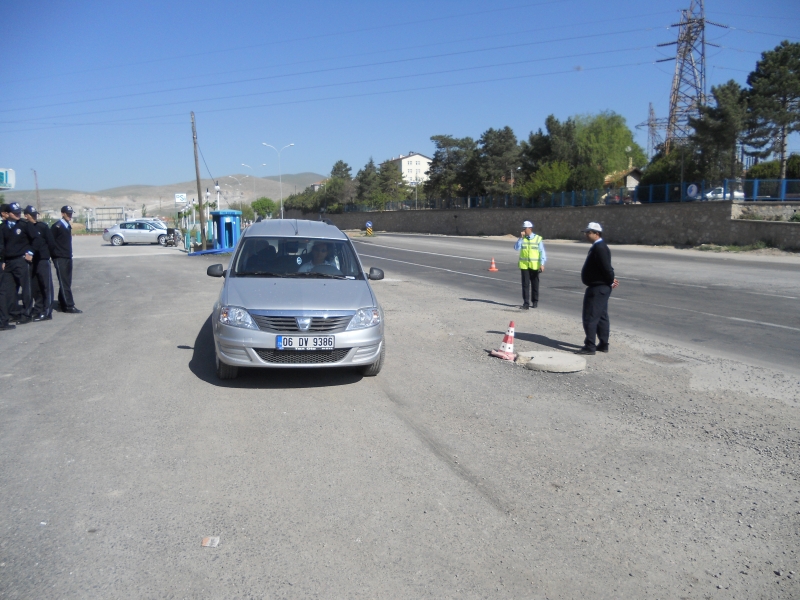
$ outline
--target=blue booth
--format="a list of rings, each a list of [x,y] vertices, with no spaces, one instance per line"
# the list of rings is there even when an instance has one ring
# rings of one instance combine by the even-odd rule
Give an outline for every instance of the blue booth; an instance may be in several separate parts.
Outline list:
[[[214,250],[230,250],[234,249],[240,237],[241,227],[241,211],[233,210],[210,211],[213,227]]]

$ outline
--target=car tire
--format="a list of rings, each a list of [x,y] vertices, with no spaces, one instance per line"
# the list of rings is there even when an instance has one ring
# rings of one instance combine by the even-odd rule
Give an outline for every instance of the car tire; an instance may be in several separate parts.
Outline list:
[[[159,235],[158,238],[158,244],[162,246],[166,246],[167,240],[167,239],[166,235]]]
[[[368,377],[372,377],[377,376],[380,372],[382,368],[384,362],[385,354],[385,346],[386,348],[385,340],[383,340],[381,349],[380,354],[378,360],[371,364],[365,367],[362,367],[361,371],[363,376]]]
[[[125,243],[121,236],[115,235],[111,238],[110,242],[112,246],[121,246]]]
[[[238,375],[238,367],[226,364],[221,361],[216,356],[216,371],[217,377],[221,380],[230,380],[235,379]]]

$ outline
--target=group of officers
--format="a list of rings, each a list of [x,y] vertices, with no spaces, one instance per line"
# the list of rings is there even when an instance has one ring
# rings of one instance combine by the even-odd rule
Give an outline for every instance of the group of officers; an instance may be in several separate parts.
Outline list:
[[[75,305],[71,290],[72,276],[72,223],[73,210],[71,206],[62,206],[60,219],[50,226],[38,219],[38,211],[32,206],[28,206],[23,210],[18,203],[0,204],[0,298],[0,331],[13,329],[18,325],[50,320],[55,307],[51,260],[55,268],[59,285],[58,304],[62,313],[82,313]]]

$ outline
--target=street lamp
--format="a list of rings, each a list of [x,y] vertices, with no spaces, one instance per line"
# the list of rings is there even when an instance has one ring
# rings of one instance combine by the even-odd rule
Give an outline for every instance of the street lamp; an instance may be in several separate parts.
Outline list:
[[[254,200],[256,199],[255,196],[255,176],[254,174],[253,177],[253,188]],[[254,171],[252,172],[255,174],[255,169],[252,167],[246,164],[242,163],[242,166],[244,166]]]
[[[285,218],[284,217],[283,202],[282,185],[282,179],[281,156],[282,150],[295,145],[291,143],[283,147],[280,151],[272,145],[266,143],[262,143],[262,145],[269,147],[276,151],[278,155],[279,161],[279,172],[280,194],[280,199],[281,219]]]

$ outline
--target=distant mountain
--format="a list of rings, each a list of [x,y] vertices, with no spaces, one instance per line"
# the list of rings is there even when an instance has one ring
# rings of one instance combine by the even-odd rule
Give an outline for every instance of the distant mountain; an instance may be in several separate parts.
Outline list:
[[[149,215],[170,216],[183,207],[174,203],[175,194],[185,194],[189,200],[197,198],[197,186],[195,180],[159,186],[145,185],[131,185],[91,192],[57,189],[40,189],[41,210],[57,213],[61,206],[70,205],[80,213],[86,209],[104,206],[118,206],[139,211],[144,203]],[[248,174],[235,174],[218,177],[221,190],[220,205],[225,209],[229,203],[243,201],[249,203],[258,198],[266,196],[277,201],[280,197],[279,176],[253,177]],[[287,197],[296,191],[300,192],[309,185],[327,177],[310,171],[305,173],[283,175],[283,198]],[[2,192],[7,202],[17,202],[21,205],[36,205],[36,192],[32,190]],[[212,203],[216,198],[213,179],[201,179],[201,188],[203,195],[208,189]]]

